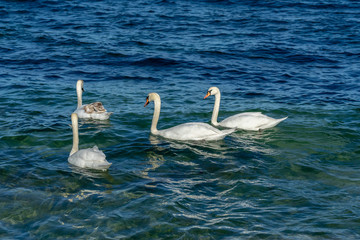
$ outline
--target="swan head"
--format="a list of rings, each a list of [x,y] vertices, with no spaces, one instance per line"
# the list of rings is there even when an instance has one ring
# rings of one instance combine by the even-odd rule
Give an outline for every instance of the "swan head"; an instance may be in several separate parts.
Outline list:
[[[219,93],[220,93],[220,92],[219,88],[215,87],[210,87],[207,92],[206,96],[203,98],[205,99],[211,95],[215,95]]]
[[[144,105],[145,108],[150,102],[157,100],[160,100],[160,96],[156,93],[149,93],[146,99],[146,103]]]
[[[77,84],[76,86],[77,90],[82,90],[80,91],[84,92],[84,87],[83,89],[84,83],[84,81],[83,80],[79,80],[78,79]]]

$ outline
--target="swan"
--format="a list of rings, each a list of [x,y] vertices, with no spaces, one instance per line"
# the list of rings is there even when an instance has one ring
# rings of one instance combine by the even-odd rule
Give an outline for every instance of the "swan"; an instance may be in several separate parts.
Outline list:
[[[222,131],[208,124],[199,122],[193,122],[181,124],[167,129],[161,130],[157,130],[157,125],[159,118],[161,106],[161,101],[160,96],[156,93],[149,93],[146,99],[145,108],[150,102],[154,101],[154,112],[151,127],[151,134],[156,135],[166,138],[174,140],[218,140],[223,138],[231,133],[235,131],[235,129],[228,129]]]
[[[220,91],[217,87],[210,87],[204,99],[211,95],[215,95],[215,102],[214,106],[211,120],[211,124],[215,126],[219,126],[229,128],[233,128],[247,130],[251,130],[256,131],[273,127],[280,123],[280,122],[288,118],[286,117],[280,119],[276,119],[269,117],[265,115],[260,112],[246,112],[237,114],[229,117],[220,122],[217,121],[220,103],[221,96]]]
[[[91,148],[79,150],[78,147],[79,142],[78,127],[78,117],[76,113],[72,113],[71,117],[73,134],[73,146],[71,151],[69,155],[68,162],[78,167],[84,168],[88,168],[100,170],[105,170],[109,168],[112,163],[108,162],[104,153],[95,146]]]
[[[84,105],[82,105],[82,92],[84,91],[83,84],[84,86],[84,81],[82,80],[78,80],[76,85],[76,89],[78,101],[77,109],[73,112],[77,113],[79,118],[88,119],[106,120],[109,119],[109,118],[112,113],[113,112],[107,112],[107,110],[106,110],[101,102],[96,102]]]

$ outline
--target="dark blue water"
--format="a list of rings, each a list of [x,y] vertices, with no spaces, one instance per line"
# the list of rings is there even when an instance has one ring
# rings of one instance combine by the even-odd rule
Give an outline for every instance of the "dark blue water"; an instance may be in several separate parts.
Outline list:
[[[165,1],[10,1],[0,1],[0,182],[0,239],[328,239],[360,239],[360,234],[360,64],[360,3],[351,0],[239,1]],[[189,121],[210,122],[214,98],[202,99],[211,85],[219,87],[222,93],[219,120],[243,111],[260,111],[274,118],[290,117],[274,128],[259,132],[238,131],[219,142],[173,142],[149,136],[153,106],[143,107],[148,92],[158,92],[162,99],[159,130]],[[73,142],[69,116],[76,108],[75,84],[79,78],[85,81],[84,104],[100,100],[113,115],[109,121],[80,121],[80,149],[99,145],[112,165],[108,172],[81,170],[66,163]]]

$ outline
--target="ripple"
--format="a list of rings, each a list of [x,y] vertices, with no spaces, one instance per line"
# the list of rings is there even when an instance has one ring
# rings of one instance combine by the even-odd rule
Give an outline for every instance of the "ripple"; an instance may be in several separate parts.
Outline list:
[[[112,239],[126,238],[141,239],[196,239],[200,238],[219,239],[267,238],[292,239],[358,239],[359,164],[359,109],[358,52],[358,3],[346,1],[298,2],[244,1],[159,1],[151,4],[140,0],[117,2],[50,1],[4,1],[0,9],[0,46],[0,87],[1,117],[0,155],[1,207],[0,236],[7,239],[79,238]],[[272,117],[290,116],[287,120],[274,128],[258,132],[237,131],[221,141],[207,142],[177,142],[155,137],[150,134],[152,109],[142,107],[148,92],[158,92],[163,100],[159,128],[165,128],[186,122],[210,122],[213,101],[201,101],[211,85],[223,90],[220,117],[224,118],[244,111],[261,111]],[[70,115],[76,105],[75,81],[82,78],[86,83],[84,102],[102,101],[106,107],[114,113],[108,122],[80,121],[80,148],[99,146],[113,165],[106,173],[72,167],[67,161],[72,142]]]

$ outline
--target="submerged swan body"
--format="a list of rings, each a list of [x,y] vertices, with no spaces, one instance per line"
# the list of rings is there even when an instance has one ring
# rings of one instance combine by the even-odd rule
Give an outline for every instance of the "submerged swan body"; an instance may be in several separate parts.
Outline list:
[[[199,122],[193,122],[181,124],[167,129],[161,130],[157,130],[157,125],[159,118],[161,106],[161,102],[160,97],[157,93],[150,93],[147,97],[146,102],[144,106],[146,106],[152,101],[154,101],[154,111],[151,128],[151,134],[162,136],[162,137],[174,140],[218,140],[223,138],[230,133],[234,132],[234,129],[230,129],[221,131],[208,124]]]
[[[280,119],[276,119],[269,117],[265,115],[260,112],[246,112],[237,114],[227,118],[220,122],[217,121],[220,104],[220,96],[221,98],[220,90],[216,87],[210,87],[204,99],[211,95],[215,95],[215,102],[211,120],[212,125],[217,126],[247,130],[252,130],[256,131],[273,127],[280,123],[280,122],[288,118],[286,117]]]
[[[77,109],[73,112],[77,114],[79,118],[86,119],[90,119],[105,120],[109,119],[109,118],[112,113],[113,112],[107,112],[107,110],[106,110],[101,102],[96,102],[84,105],[82,105],[82,92],[84,91],[83,84],[84,86],[84,81],[82,80],[78,80],[77,83],[76,87],[78,102]]]
[[[76,113],[74,113],[71,115],[73,134],[73,146],[68,159],[69,163],[82,168],[88,168],[100,170],[105,170],[109,168],[111,164],[106,160],[106,156],[103,152],[99,150],[97,146],[91,148],[79,150],[78,147],[79,142],[78,129],[78,117]]]

